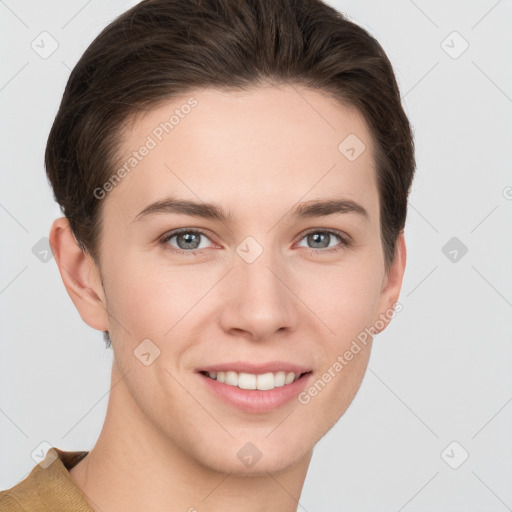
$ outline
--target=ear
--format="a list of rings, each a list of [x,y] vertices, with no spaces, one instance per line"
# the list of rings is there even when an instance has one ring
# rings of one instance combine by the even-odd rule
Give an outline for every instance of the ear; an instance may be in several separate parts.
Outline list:
[[[106,302],[99,268],[89,254],[80,248],[70,227],[67,217],[62,217],[55,220],[52,224],[49,239],[53,255],[58,266],[63,283],[68,293],[84,322],[97,330],[108,331],[108,316],[106,310]]]
[[[395,247],[394,259],[383,279],[381,294],[378,304],[378,309],[379,317],[375,319],[375,324],[379,320],[379,325],[385,325],[377,330],[381,333],[389,324],[393,316],[392,314],[395,304],[397,303],[401,288],[406,262],[406,247],[405,242],[404,233],[402,230],[398,235]]]

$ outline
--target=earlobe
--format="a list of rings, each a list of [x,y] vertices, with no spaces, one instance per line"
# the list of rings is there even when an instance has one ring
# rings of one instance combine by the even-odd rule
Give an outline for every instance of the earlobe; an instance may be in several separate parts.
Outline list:
[[[104,292],[99,269],[91,256],[80,248],[71,229],[67,217],[62,217],[55,220],[52,224],[49,237],[51,249],[59,270],[64,286],[83,320],[90,326],[101,331],[107,331],[109,326]]]
[[[378,313],[379,313],[378,319],[381,320],[380,324],[384,323],[384,327],[378,330],[381,332],[387,327],[393,315],[394,306],[398,301],[399,296],[401,289],[403,277],[405,271],[406,259],[406,247],[405,243],[404,232],[400,231],[396,241],[394,259],[383,280],[383,284],[379,301]]]

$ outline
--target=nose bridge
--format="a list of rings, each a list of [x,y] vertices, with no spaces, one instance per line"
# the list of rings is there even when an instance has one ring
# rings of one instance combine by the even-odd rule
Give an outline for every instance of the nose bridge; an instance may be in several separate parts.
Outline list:
[[[287,273],[286,264],[282,256],[280,242],[281,238],[278,234],[276,229],[268,233],[263,232],[253,235],[248,235],[240,242],[236,248],[236,252],[238,256],[235,266],[235,270],[240,273],[241,277],[246,279],[253,284],[260,284],[259,288],[266,288],[264,287],[276,288],[275,292],[279,295],[279,291],[283,285],[282,281]]]
[[[235,266],[235,275],[240,284],[246,287],[246,292],[253,293],[256,299],[261,294],[268,299],[276,299],[280,297],[282,293],[281,289],[283,285],[281,281],[277,276],[280,272],[279,269],[283,267],[270,244],[271,237],[269,236],[262,240],[261,235],[257,240],[254,236],[249,235],[237,246],[236,251],[238,256]]]
[[[265,246],[253,236],[247,236],[236,248],[237,253],[230,279],[230,299],[224,312],[224,320],[229,323],[223,327],[241,329],[251,332],[254,337],[260,338],[270,334],[284,327],[290,327],[296,319],[293,304],[293,295],[285,284],[287,279],[285,270],[278,253],[269,246]]]

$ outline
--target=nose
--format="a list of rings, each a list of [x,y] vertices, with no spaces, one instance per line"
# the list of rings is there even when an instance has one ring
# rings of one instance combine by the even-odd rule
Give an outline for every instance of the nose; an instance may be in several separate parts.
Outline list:
[[[263,340],[273,336],[279,331],[294,331],[297,327],[299,315],[305,313],[299,309],[304,308],[297,296],[297,291],[298,285],[282,260],[277,256],[272,254],[270,249],[265,249],[257,255],[255,247],[251,245],[242,244],[238,249],[238,255],[235,259],[233,268],[228,277],[223,296],[225,298],[222,305],[221,320],[222,327],[226,332],[241,333],[254,340]]]

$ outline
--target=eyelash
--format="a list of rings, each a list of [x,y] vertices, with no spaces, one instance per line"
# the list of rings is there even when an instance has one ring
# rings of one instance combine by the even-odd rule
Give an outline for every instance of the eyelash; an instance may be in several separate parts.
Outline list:
[[[350,247],[353,244],[349,237],[340,231],[327,229],[323,230],[319,229],[314,229],[303,234],[299,240],[299,242],[308,235],[315,233],[319,233],[333,235],[339,238],[341,243],[334,247],[327,249],[317,249],[304,247],[311,255],[315,256],[326,253],[331,254]],[[199,229],[182,228],[177,230],[172,231],[164,235],[160,240],[160,242],[164,249],[173,253],[181,255],[199,256],[204,249],[198,249],[190,250],[178,249],[167,243],[172,238],[182,233],[192,233],[202,235],[209,239],[211,238],[204,232]]]

